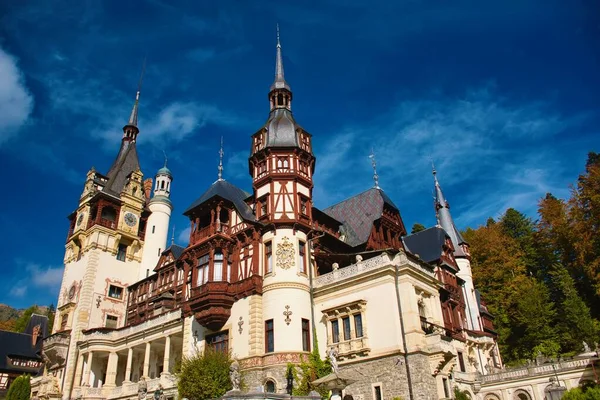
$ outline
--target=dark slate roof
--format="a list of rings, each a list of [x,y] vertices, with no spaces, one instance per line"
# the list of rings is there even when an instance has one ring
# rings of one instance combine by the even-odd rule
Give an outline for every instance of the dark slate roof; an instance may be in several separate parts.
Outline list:
[[[189,215],[191,211],[205,202],[216,196],[218,196],[233,203],[236,209],[245,220],[256,221],[256,218],[251,208],[245,203],[245,199],[249,197],[250,194],[230,183],[224,180],[218,180],[212,184],[210,188],[187,209],[184,213],[184,215]]]
[[[38,346],[32,346],[32,338],[29,334],[4,331],[0,331],[0,371],[25,372],[29,371],[31,374],[31,369],[13,367],[8,365],[8,357],[11,357],[34,360],[41,360],[41,356],[37,353],[41,351],[42,338],[38,338]]]
[[[33,334],[33,328],[38,325],[40,325],[40,332],[39,334],[41,338],[46,338],[48,335],[48,325],[49,321],[47,316],[33,313],[30,318],[25,330],[25,333],[31,335]]]
[[[135,142],[123,140],[121,144],[120,150],[116,158],[107,175],[108,181],[104,190],[119,196],[127,181],[128,176],[135,171],[140,170],[140,167]]]
[[[172,252],[175,259],[178,259],[181,255],[185,249],[184,247],[174,244],[173,244],[161,253],[164,254],[170,251]]]
[[[291,112],[287,109],[283,108],[277,108],[271,112],[269,118],[264,127],[267,130],[265,147],[296,147],[300,146],[297,130],[300,128],[294,119]]]
[[[418,255],[425,262],[430,263],[440,259],[443,250],[443,246],[448,236],[444,229],[436,226],[424,230],[404,237],[403,240],[406,250],[407,250],[414,255]]]
[[[341,231],[346,237],[345,241],[353,247],[364,243],[368,240],[371,230],[374,221],[380,218],[383,212],[384,203],[398,211],[398,209],[388,196],[380,188],[372,188],[368,190],[323,210],[328,215],[342,223]]]

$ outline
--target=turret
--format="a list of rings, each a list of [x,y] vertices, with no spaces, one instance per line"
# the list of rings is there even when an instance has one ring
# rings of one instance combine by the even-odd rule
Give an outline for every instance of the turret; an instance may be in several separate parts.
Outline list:
[[[475,291],[470,263],[470,257],[469,246],[460,233],[455,224],[450,213],[450,205],[444,196],[440,185],[437,178],[437,172],[434,167],[433,171],[435,191],[435,197],[434,204],[438,225],[445,230],[451,239],[454,250],[454,254],[459,270],[456,275],[465,282],[463,288],[467,311],[467,324],[469,329],[479,331],[483,330]]]
[[[145,277],[153,271],[160,256],[162,251],[166,250],[169,228],[170,218],[173,207],[170,197],[171,185],[173,178],[165,159],[165,165],[157,171],[152,199],[148,202],[148,208],[151,213],[147,221],[146,230],[144,240],[144,248],[140,274],[140,278]]]

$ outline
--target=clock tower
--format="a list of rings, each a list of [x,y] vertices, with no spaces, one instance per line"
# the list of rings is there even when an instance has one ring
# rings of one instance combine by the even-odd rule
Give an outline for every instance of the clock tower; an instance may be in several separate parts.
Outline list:
[[[107,174],[102,174],[93,168],[88,172],[77,209],[69,216],[70,226],[66,242],[63,278],[57,304],[57,312],[52,332],[68,338],[70,351],[64,361],[52,365],[48,373],[61,377],[62,391],[65,400],[69,396],[77,368],[83,361],[78,353],[77,342],[83,338],[82,331],[95,328],[117,328],[125,325],[127,286],[137,281],[142,271],[141,264],[148,219],[152,211],[144,191],[136,144],[139,132],[138,123],[138,110],[140,91],[138,90],[131,114],[125,126],[118,154]]]

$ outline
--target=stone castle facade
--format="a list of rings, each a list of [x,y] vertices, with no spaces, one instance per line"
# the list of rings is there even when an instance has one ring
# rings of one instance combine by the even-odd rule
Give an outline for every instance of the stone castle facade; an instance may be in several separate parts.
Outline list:
[[[138,161],[136,145],[139,92],[124,132],[119,153],[106,176],[92,169],[88,173],[77,209],[71,214],[64,261],[65,265],[53,334],[45,340],[46,376],[32,385],[34,398],[137,399],[141,380],[151,394],[160,384],[167,398],[177,398],[174,367],[181,358],[210,347],[232,353],[239,361],[246,387],[284,394],[286,363],[298,363],[318,344],[323,359],[330,348],[337,352],[340,370],[357,381],[345,389],[357,399],[451,399],[455,387],[468,391],[473,399],[508,399],[526,392],[530,399],[541,399],[532,386],[498,386],[493,377],[503,372],[492,318],[472,281],[469,247],[455,226],[434,171],[436,226],[408,236],[398,207],[378,185],[324,210],[313,205],[313,176],[316,166],[311,134],[299,126],[292,113],[292,91],[284,76],[281,47],[278,39],[275,78],[269,93],[269,119],[252,137],[249,164],[252,186],[250,194],[223,179],[221,166],[218,179],[183,212],[190,220],[190,238],[187,247],[166,244],[172,207],[170,197],[173,175],[166,165],[151,179],[144,180]]]

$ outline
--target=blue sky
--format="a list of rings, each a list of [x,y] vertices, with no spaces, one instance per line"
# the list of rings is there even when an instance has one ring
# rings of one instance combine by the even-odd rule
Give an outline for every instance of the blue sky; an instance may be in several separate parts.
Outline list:
[[[431,159],[435,161],[440,180],[459,228],[478,225],[512,206],[534,217],[538,199],[548,191],[564,198],[584,165],[587,151],[599,151],[600,109],[600,6],[596,0],[568,1],[364,1],[342,0],[308,1],[84,1],[0,1],[0,167],[6,177],[0,215],[0,238],[4,246],[0,286],[0,302],[20,307],[56,302],[68,224],[66,216],[76,208],[87,171],[92,165],[105,174],[117,153],[124,123],[131,109],[143,59],[148,56],[140,103],[138,151],[146,178],[162,166],[164,149],[173,175],[174,226],[178,243],[185,244],[187,220],[180,214],[216,179],[220,136],[225,142],[225,178],[248,191],[251,187],[247,164],[251,136],[268,117],[267,92],[274,76],[275,24],[280,23],[286,77],[294,93],[293,111],[298,122],[313,135],[317,159],[314,196],[317,207],[325,207],[373,186],[369,153],[372,147],[376,154],[381,185],[399,207],[408,229],[415,222],[433,226]]]

